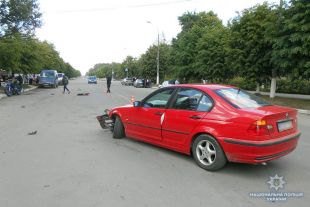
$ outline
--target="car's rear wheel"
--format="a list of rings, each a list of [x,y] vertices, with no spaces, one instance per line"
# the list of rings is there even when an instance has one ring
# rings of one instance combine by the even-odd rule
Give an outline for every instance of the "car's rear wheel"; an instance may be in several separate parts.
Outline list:
[[[113,138],[117,139],[121,139],[121,138],[125,137],[125,131],[124,126],[121,120],[117,115],[115,118],[115,119],[113,131]]]
[[[202,168],[209,171],[215,171],[220,169],[225,166],[225,165],[227,161],[226,157],[221,147],[217,141],[216,139],[209,135],[205,134],[201,135],[199,135],[195,140],[192,146],[192,153],[196,163]]]

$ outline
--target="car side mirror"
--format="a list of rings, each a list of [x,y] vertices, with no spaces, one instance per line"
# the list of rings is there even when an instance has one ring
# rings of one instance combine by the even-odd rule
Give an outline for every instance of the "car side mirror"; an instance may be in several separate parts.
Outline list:
[[[141,106],[141,102],[139,101],[134,101],[133,104],[134,107],[140,107]]]

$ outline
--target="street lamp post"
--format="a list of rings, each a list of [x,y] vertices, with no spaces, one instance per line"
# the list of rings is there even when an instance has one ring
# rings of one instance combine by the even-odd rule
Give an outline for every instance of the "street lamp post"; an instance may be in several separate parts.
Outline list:
[[[158,86],[159,84],[159,31],[157,27],[157,55],[156,60],[157,68],[156,83]],[[146,22],[153,25],[151,21],[148,21]]]
[[[159,34],[158,32],[157,46],[157,75],[156,84],[159,85]]]

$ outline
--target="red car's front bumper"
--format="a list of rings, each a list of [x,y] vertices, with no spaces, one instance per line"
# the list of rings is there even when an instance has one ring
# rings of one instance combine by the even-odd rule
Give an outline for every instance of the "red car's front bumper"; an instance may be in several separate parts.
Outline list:
[[[299,131],[295,133],[288,136],[270,140],[262,141],[253,141],[228,138],[223,137],[218,139],[225,153],[228,160],[232,162],[251,163],[260,163],[276,159],[285,155],[289,153],[295,149],[297,145],[298,140],[301,134]]]

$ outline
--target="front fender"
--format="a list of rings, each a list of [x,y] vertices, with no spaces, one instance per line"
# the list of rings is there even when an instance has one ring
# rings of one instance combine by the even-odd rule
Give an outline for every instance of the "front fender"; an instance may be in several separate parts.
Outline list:
[[[122,113],[121,114],[120,110],[116,109],[112,109],[109,113],[109,117],[114,121],[116,116],[118,116],[122,119],[120,120],[123,120]]]

